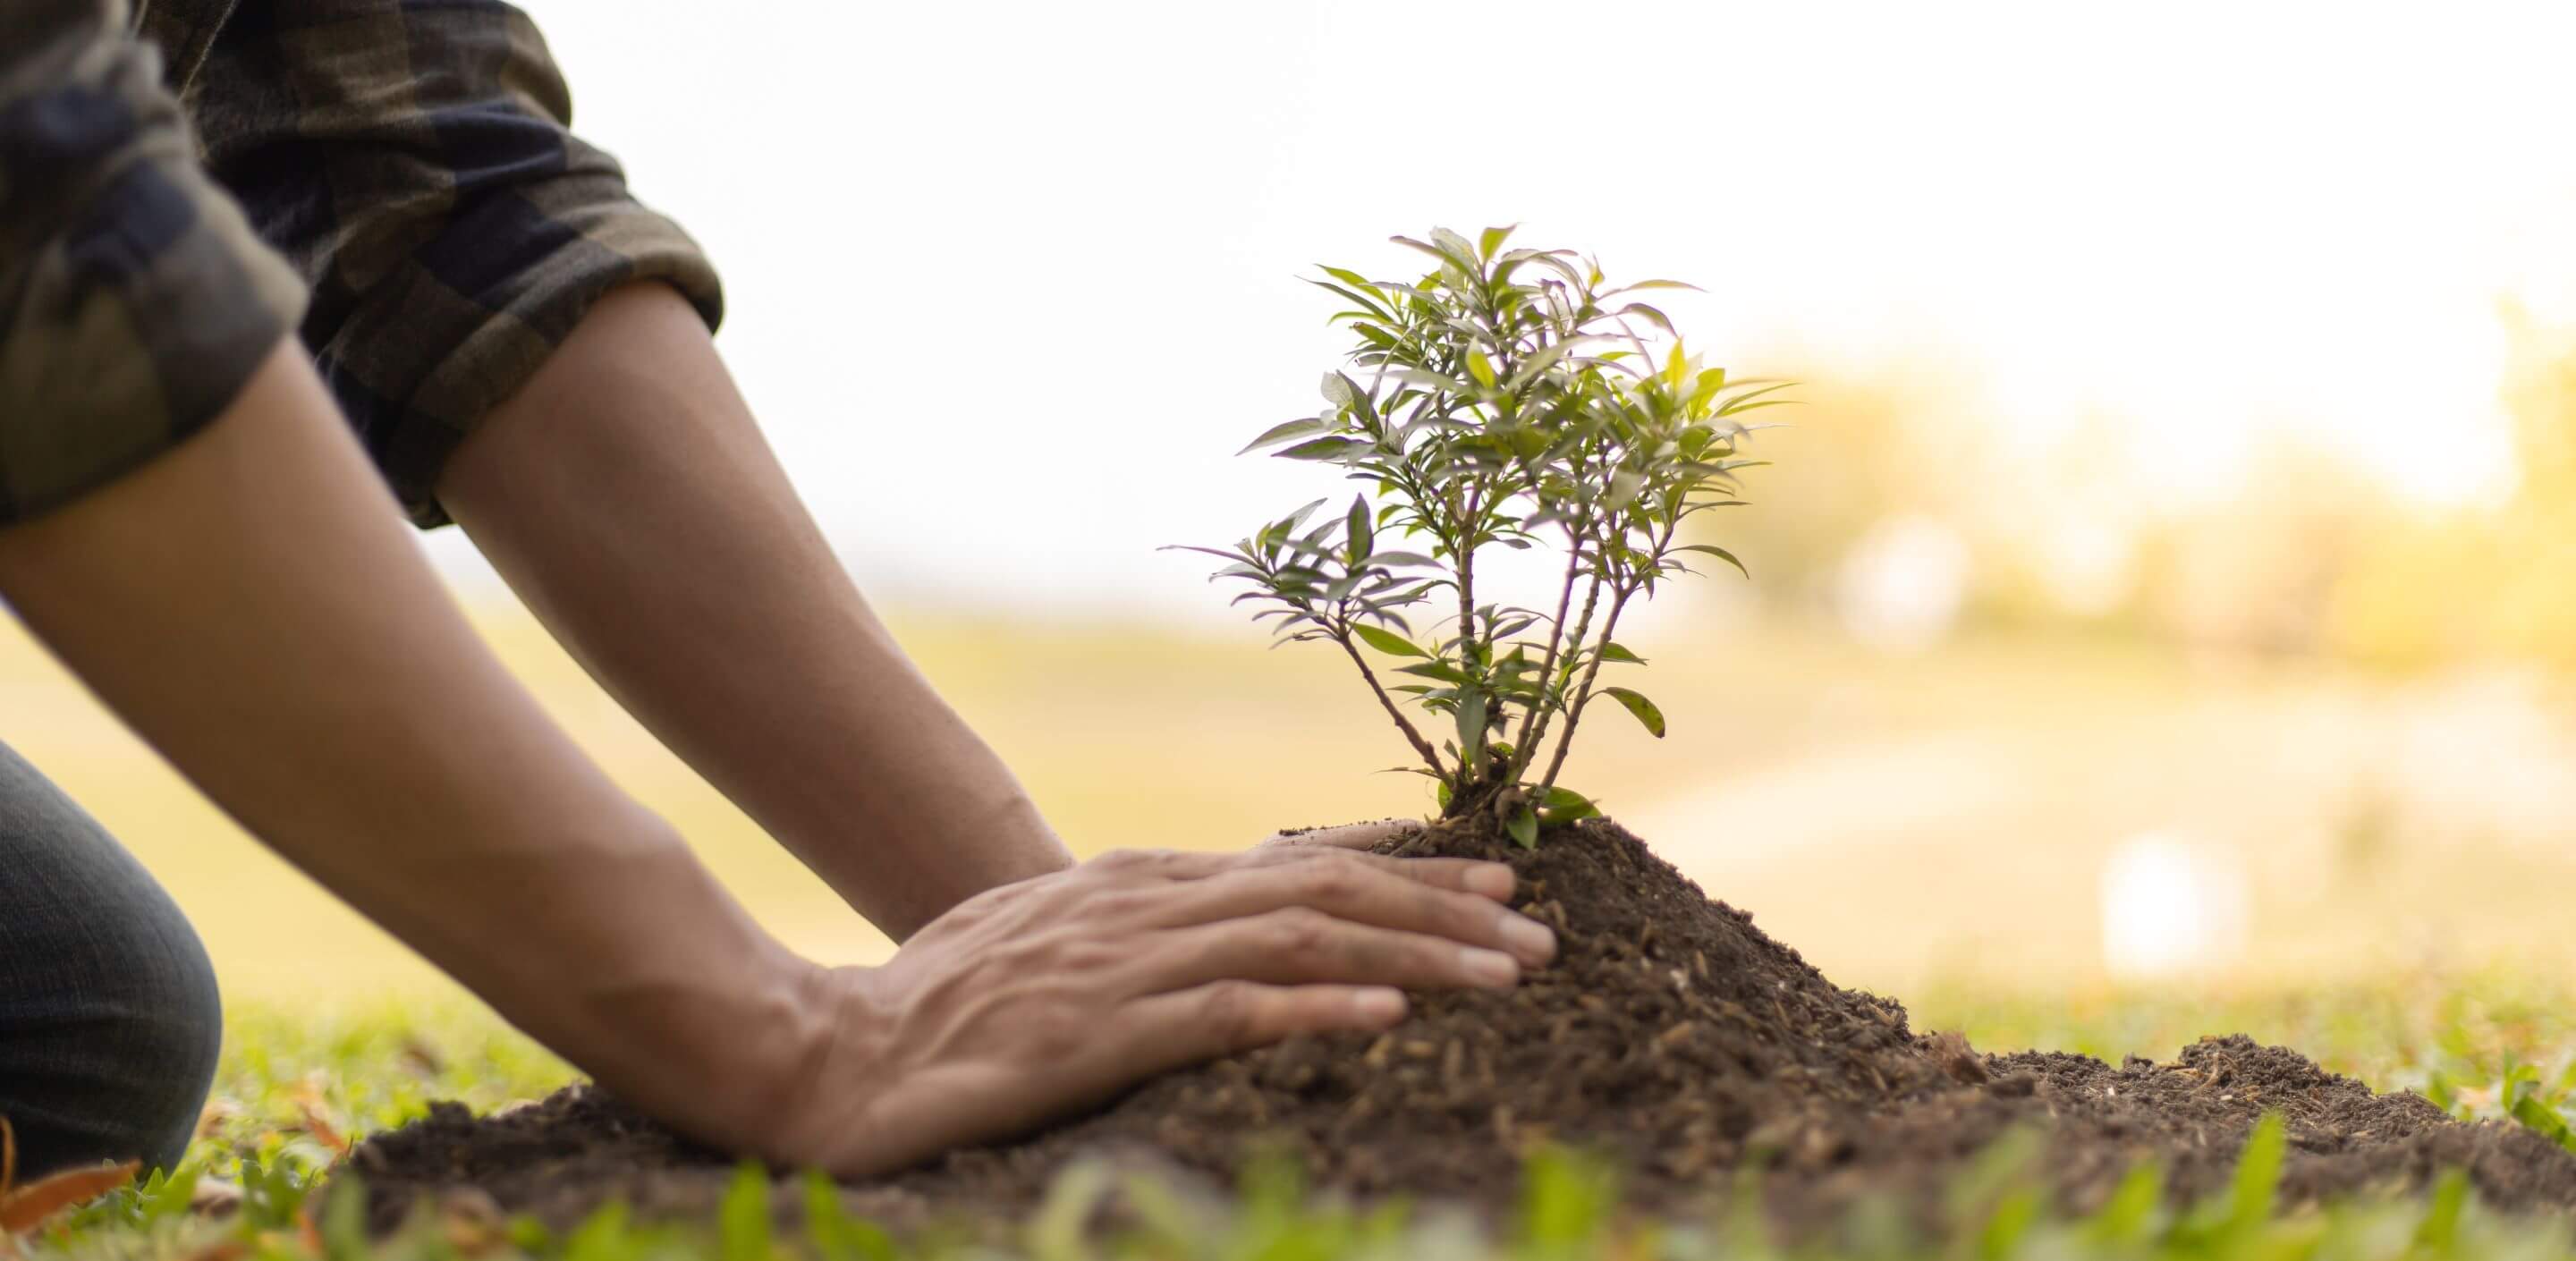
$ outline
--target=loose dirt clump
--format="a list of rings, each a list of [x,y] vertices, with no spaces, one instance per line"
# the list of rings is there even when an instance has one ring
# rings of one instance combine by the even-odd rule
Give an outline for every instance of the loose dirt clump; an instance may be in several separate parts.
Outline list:
[[[2285,1114],[2290,1147],[2281,1194],[2290,1203],[2355,1191],[2423,1188],[2445,1168],[2465,1167],[2488,1204],[2521,1210],[2576,1208],[2576,1158],[2516,1125],[2458,1123],[2413,1094],[2377,1094],[2294,1053],[2236,1036],[2206,1039],[2161,1065],[2133,1057],[2121,1067],[2060,1053],[1979,1054],[1956,1034],[1917,1034],[1896,1002],[1837,986],[1737,910],[1710,899],[1615,823],[1595,819],[1552,835],[1530,852],[1477,828],[1414,833],[1405,850],[1506,860],[1523,880],[1514,904],[1559,930],[1560,958],[1511,991],[1418,994],[1413,1016],[1388,1034],[1301,1039],[1153,1080],[1103,1110],[1017,1142],[966,1150],[849,1193],[853,1209],[899,1224],[1025,1211],[1069,1160],[1093,1154],[1227,1185],[1248,1161],[1272,1153],[1295,1158],[1318,1188],[1363,1199],[1403,1193],[1501,1212],[1514,1201],[1522,1157],[1548,1143],[1603,1153],[1622,1165],[1628,1202],[1648,1211],[1685,1212],[1720,1198],[1741,1165],[1761,1163],[1772,1209],[1790,1229],[1819,1227],[1860,1197],[1892,1195],[1929,1211],[1969,1158],[2020,1126],[2045,1134],[2047,1171],[2068,1208],[2096,1206],[2136,1161],[2158,1160],[2177,1200],[2222,1187],[2253,1124],[2268,1110]],[[396,1221],[416,1200],[471,1189],[503,1209],[567,1223],[615,1195],[646,1211],[703,1212],[729,1177],[730,1157],[689,1144],[596,1090],[578,1086],[506,1115],[477,1119],[453,1105],[359,1147],[350,1163],[369,1183],[379,1223]]]

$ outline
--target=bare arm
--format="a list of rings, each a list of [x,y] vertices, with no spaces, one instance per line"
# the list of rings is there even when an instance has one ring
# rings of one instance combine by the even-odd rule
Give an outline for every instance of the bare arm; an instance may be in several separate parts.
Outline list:
[[[0,531],[0,596],[119,713],[246,827],[614,1091],[701,1139],[749,1154],[854,1175],[884,1171],[951,1145],[1006,1135],[1176,1064],[1309,1031],[1382,1028],[1405,1010],[1396,986],[1507,985],[1554,952],[1547,930],[1495,905],[1514,885],[1508,868],[1450,860],[1395,862],[1309,845],[1227,856],[1130,854],[992,890],[943,917],[884,969],[820,969],[791,956],[747,919],[664,824],[613,789],[479,645],[408,539],[391,503],[290,339],[211,426],[160,458],[48,515]]]
[[[496,411],[450,460],[438,488],[442,502],[549,628],[622,704],[877,925],[900,940],[975,892],[1067,866],[1069,857],[1000,760],[933,691],[866,605],[793,492],[716,354],[702,322],[674,291],[644,283],[608,295],[520,393]]]
[[[1385,1026],[1404,1010],[1393,985],[1501,985],[1553,951],[1545,930],[1493,904],[1512,888],[1508,869],[1464,862],[1399,863],[1306,846],[1229,856],[1133,855],[996,889],[957,911],[883,969],[820,969],[795,958],[749,921],[663,823],[612,788],[487,654],[436,582],[314,376],[289,341],[208,429],[157,460],[52,514],[0,531],[0,589],[32,629],[132,725],[249,829],[614,1091],[702,1139],[758,1156],[855,1174],[879,1171],[957,1143],[1009,1133],[1169,1066],[1300,1032]]]
[[[252,832],[491,1002],[507,1017],[642,1105],[717,1141],[750,1142],[741,1121],[776,1107],[752,1070],[812,1043],[827,1019],[803,992],[818,976],[751,923],[663,822],[622,795],[557,731],[476,640],[437,582],[292,339],[270,357],[221,419],[165,456],[54,513],[0,532],[0,589],[35,633],[149,741]]]

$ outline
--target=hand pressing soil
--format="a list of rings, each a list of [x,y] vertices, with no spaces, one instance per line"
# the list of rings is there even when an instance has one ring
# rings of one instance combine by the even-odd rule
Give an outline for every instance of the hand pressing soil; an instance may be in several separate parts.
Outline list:
[[[2236,1036],[2203,1040],[2166,1065],[2036,1052],[1981,1056],[1956,1034],[1918,1035],[1896,1002],[1836,986],[1739,911],[1711,900],[1614,822],[1590,819],[1526,851],[1478,824],[1391,837],[1394,852],[1503,860],[1520,876],[1514,906],[1559,930],[1560,955],[1513,990],[1423,992],[1405,1022],[1381,1034],[1302,1038],[1159,1077],[1098,1111],[1014,1143],[959,1150],[849,1191],[853,1209],[901,1224],[951,1217],[990,1220],[1025,1211],[1069,1160],[1103,1154],[1223,1185],[1265,1152],[1297,1158],[1319,1189],[1367,1199],[1396,1194],[1459,1201],[1499,1216],[1515,1202],[1522,1156],[1545,1143],[1600,1151],[1623,1165],[1628,1202],[1647,1211],[1684,1212],[1724,1195],[1738,1166],[1761,1161],[1779,1223],[1794,1232],[1824,1226],[1860,1196],[1892,1194],[1929,1212],[1969,1158],[2018,1125],[2047,1133],[2049,1176],[2070,1209],[2096,1206],[2135,1161],[2158,1159],[2178,1200],[2221,1188],[2251,1127],[2267,1110],[2284,1113],[2291,1145],[2281,1194],[2287,1204],[2366,1188],[2425,1187],[2446,1167],[2465,1167],[2489,1205],[2524,1210],[2576,1208],[2576,1158],[2517,1125],[2458,1123],[2413,1094],[2379,1095],[2292,1052]],[[532,1107],[481,1120],[452,1105],[359,1147],[350,1164],[367,1180],[379,1225],[395,1222],[417,1198],[473,1187],[503,1207],[566,1224],[620,1194],[643,1212],[705,1212],[730,1178],[730,1157],[691,1145],[595,1090],[576,1086]]]

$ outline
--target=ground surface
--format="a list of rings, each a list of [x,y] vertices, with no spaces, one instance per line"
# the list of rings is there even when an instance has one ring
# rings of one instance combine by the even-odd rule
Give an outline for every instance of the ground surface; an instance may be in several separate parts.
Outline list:
[[[2486,1203],[2521,1211],[2576,1211],[2576,1155],[2516,1122],[2460,1122],[2411,1092],[2383,1093],[2234,1032],[2193,1043],[2167,1064],[2032,1051],[1981,1055],[1959,1034],[1915,1031],[1898,1003],[1837,986],[1738,911],[1709,899],[1616,823],[1592,819],[1525,852],[1489,826],[1422,831],[1406,850],[1511,861],[1520,873],[1520,909],[1557,927],[1561,956],[1512,991],[1422,994],[1407,1022],[1382,1035],[1303,1039],[1159,1078],[1100,1113],[1025,1140],[965,1152],[849,1193],[847,1208],[907,1228],[1030,1212],[1069,1166],[1106,1158],[1182,1186],[1231,1186],[1259,1159],[1289,1160],[1326,1190],[1369,1204],[1411,1195],[1508,1221],[1524,1161],[1552,1146],[1598,1155],[1620,1167],[1631,1206],[1658,1213],[1702,1213],[1746,1169],[1762,1169],[1770,1221],[1803,1237],[1827,1230],[1863,1200],[1889,1201],[1933,1224],[1945,1219],[1940,1196],[1972,1159],[2020,1128],[2039,1131],[2056,1204],[2081,1213],[2107,1205],[2134,1166],[2157,1164],[2170,1202],[2183,1206],[2225,1187],[2256,1124],[2269,1112],[2287,1122],[2279,1192],[2292,1205],[2367,1190],[2426,1190],[2446,1169],[2462,1169]],[[619,1198],[646,1214],[702,1212],[722,1198],[729,1158],[683,1142],[595,1091],[570,1091],[508,1116],[479,1121],[459,1107],[361,1146],[349,1162],[374,1191],[373,1219],[388,1228],[415,1205],[464,1189],[565,1228]]]
[[[134,1193],[72,1219],[35,1245],[43,1252],[93,1256],[233,1256],[242,1245],[288,1254],[318,1248],[355,1252],[355,1204],[301,1204],[301,1189],[354,1138],[421,1117],[431,1099],[461,1099],[481,1113],[549,1092],[568,1080],[561,1065],[465,1009],[334,1014],[258,1009],[236,1012],[218,1095],[192,1162],[242,1184],[251,1200],[230,1222],[200,1222],[167,1210],[171,1192]],[[2379,1089],[2414,1089],[2457,1117],[2561,1117],[2576,1083],[2576,1034],[2566,988],[2533,978],[2415,976],[2372,988],[2330,988],[2219,999],[2187,993],[2121,993],[2078,1000],[1930,990],[1914,1010],[1914,1026],[1959,1029],[1980,1046],[2032,1045],[2111,1060],[2142,1052],[2167,1061],[2205,1032],[2226,1028],[2301,1047]],[[2359,1196],[2323,1211],[2274,1212],[2299,1194],[2296,1154],[2287,1187],[2276,1162],[2263,1186],[2216,1185],[2198,1210],[2156,1210],[2123,1181],[2108,1200],[2070,1221],[2037,1210],[2042,1187],[2064,1171],[2010,1134],[1950,1179],[1941,1196],[1979,1225],[1949,1243],[1912,1237],[1866,1203],[1812,1250],[1826,1257],[1938,1252],[1962,1245],[1990,1256],[2520,1256],[2567,1252],[2563,1227],[2541,1236],[2474,1211],[2452,1223],[2446,1201]],[[1478,1230],[1438,1217],[1370,1217],[1292,1205],[1294,1185],[1276,1168],[1256,1166],[1230,1208],[1172,1199],[1154,1229],[1194,1242],[1150,1238],[1118,1256],[1491,1256]],[[467,1251],[572,1251],[596,1260],[716,1247],[740,1257],[746,1236],[787,1193],[721,1178],[694,1224],[654,1231],[597,1220],[581,1236],[514,1233],[482,1204],[457,1201],[431,1229]],[[1604,1241],[1655,1228],[1606,1209],[1615,1198],[1582,1165],[1540,1157],[1519,1210],[1491,1235],[1518,1256],[1708,1256],[1745,1242],[1732,1233],[1669,1233],[1654,1251],[1620,1251]],[[1104,1186],[1074,1175],[1028,1218],[1030,1257],[1082,1256],[1048,1234]],[[838,1251],[784,1235],[761,1236],[802,1256],[875,1256],[862,1229],[826,1222]],[[1574,1252],[1530,1248],[1530,1235],[1588,1241]]]
[[[2576,1079],[2576,935],[2566,931],[2562,894],[2576,871],[2569,706],[2510,680],[2379,681],[2308,665],[2186,662],[2136,645],[1977,641],[1909,659],[1863,655],[1802,630],[1692,624],[1639,635],[1675,737],[1659,742],[1612,724],[1588,735],[1571,777],[1839,980],[1904,997],[1915,1029],[1961,1029],[1979,1049],[2031,1047],[2169,1062],[2204,1033],[2240,1030],[2382,1089],[2413,1088],[2458,1116],[2554,1115]],[[198,1161],[230,1179],[252,1158],[250,1212],[221,1224],[150,1213],[170,1197],[125,1197],[37,1247],[52,1254],[182,1256],[232,1241],[299,1252],[298,1191],[345,1137],[383,1131],[450,1097],[480,1112],[549,1093],[568,1075],[241,835],[1,622],[0,701],[11,740],[129,839],[203,926],[233,999],[224,1078]],[[1391,760],[1333,662],[1133,630],[911,623],[904,630],[936,680],[1012,760],[1079,853],[1110,843],[1239,846],[1327,794],[1348,817],[1422,810],[1409,777],[1368,775]],[[2187,1217],[2126,1218],[2117,1201],[2075,1225],[2019,1227],[2013,1190],[2042,1160],[2006,1142],[1960,1177],[1962,1200],[1994,1204],[1991,1229],[1934,1247],[1990,1256],[2394,1257],[2427,1238],[2423,1255],[2524,1255],[2516,1238],[2377,1198],[2213,1235]],[[765,921],[818,957],[864,960],[883,943],[621,715],[518,613],[488,621],[512,667],[623,783],[680,825]],[[2241,965],[2170,982],[2105,979],[2097,953],[2095,887],[2107,849],[2139,831],[2171,831],[2245,859],[2256,915]],[[1371,1225],[1287,1204],[1278,1176],[1256,1173],[1225,1223],[1120,1257],[1479,1257],[1486,1253],[1416,1216],[1398,1243],[1371,1249]],[[1576,1165],[1540,1163],[1526,1202],[1542,1237],[1591,1237],[1601,1197]],[[718,1213],[675,1235],[594,1230],[583,1256],[600,1261],[707,1244]],[[1844,1252],[1888,1255],[1898,1248],[1864,1210]],[[1627,1257],[1718,1255],[1686,1235]],[[1080,742],[1060,738],[1067,712],[1093,719]],[[1140,835],[1133,802],[1150,793],[1155,831]],[[344,996],[386,993],[402,1002],[353,1010]],[[1081,1257],[1032,1237],[1030,1256]]]

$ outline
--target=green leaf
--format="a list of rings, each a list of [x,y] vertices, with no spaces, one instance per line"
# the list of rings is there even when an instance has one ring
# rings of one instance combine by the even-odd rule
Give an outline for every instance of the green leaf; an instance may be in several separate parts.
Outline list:
[[[1433,241],[1444,255],[1457,263],[1462,271],[1473,272],[1479,259],[1475,247],[1459,234],[1447,228],[1434,228],[1431,235]]]
[[[1425,566],[1437,564],[1432,558],[1418,553],[1406,551],[1373,552],[1373,563],[1383,567],[1414,566]]]
[[[1520,1235],[1527,1245],[1524,1255],[1565,1256],[1594,1254],[1613,1215],[1618,1201],[1616,1172],[1601,1160],[1550,1144],[1533,1153],[1524,1166]]]
[[[1470,688],[1462,693],[1456,715],[1456,719],[1464,761],[1471,774],[1481,769],[1485,752],[1484,738],[1487,721],[1487,697],[1482,689]]]
[[[1026,1250],[1038,1261],[1088,1261],[1092,1254],[1087,1242],[1089,1226],[1100,1204],[1114,1188],[1112,1173],[1101,1161],[1078,1161],[1058,1175],[1039,1208],[1023,1226]]]
[[[1665,719],[1653,702],[1641,694],[1623,687],[1603,687],[1601,691],[1617,700],[1655,737],[1662,738],[1666,735]]]
[[[372,1254],[367,1226],[367,1197],[363,1188],[351,1180],[345,1185],[335,1179],[325,1197],[318,1225],[324,1256],[329,1261],[361,1261]]]
[[[1479,242],[1480,254],[1489,261],[1518,225],[1487,227],[1480,235]]]
[[[2038,1187],[2025,1185],[2009,1190],[1998,1200],[1978,1234],[1977,1255],[1987,1258],[2008,1258],[2022,1255],[2022,1242],[2038,1219],[2044,1206],[2043,1191]]]
[[[1672,550],[1703,553],[1714,556],[1737,568],[1739,572],[1749,578],[1749,572],[1740,560],[1727,550],[1713,545],[1698,544],[1680,546]]]
[[[1287,448],[1275,453],[1280,458],[1303,460],[1327,460],[1343,455],[1355,449],[1365,449],[1369,444],[1356,440],[1337,437],[1326,437],[1315,439]]]
[[[564,1242],[562,1255],[565,1261],[629,1261],[638,1251],[629,1234],[631,1211],[625,1199],[613,1198],[575,1228]],[[827,1261],[846,1261],[840,1257],[830,1257]]]
[[[1636,314],[1641,316],[1670,336],[1679,336],[1670,318],[1659,309],[1645,303],[1632,303],[1620,310],[1621,315]]]
[[[1320,392],[1323,398],[1337,407],[1348,406],[1356,395],[1355,385],[1339,372],[1327,372],[1321,377]]]
[[[1369,557],[1374,543],[1372,518],[1364,497],[1355,496],[1346,520],[1346,549],[1350,565],[1357,566]]]
[[[2163,1194],[2164,1181],[2160,1167],[2151,1160],[2132,1166],[2117,1185],[2110,1198],[2085,1226],[2086,1231],[2096,1243],[2125,1250],[2142,1246],[2151,1240]]]
[[[1355,623],[1351,628],[1354,634],[1371,647],[1388,655],[1428,658],[1430,654],[1401,636],[1379,627]]]
[[[1335,279],[1364,291],[1375,290],[1375,285],[1360,274],[1350,270],[1317,263],[1319,269]]]
[[[1525,849],[1535,849],[1538,835],[1538,820],[1534,811],[1527,805],[1523,805],[1512,814],[1507,822],[1507,829],[1512,838]]]
[[[838,1186],[819,1170],[809,1171],[804,1181],[805,1229],[823,1261],[898,1261],[898,1254],[891,1236],[872,1223],[851,1217],[841,1203]],[[600,1261],[624,1261],[632,1252],[622,1251],[604,1257]],[[612,1200],[612,1204],[622,1207],[623,1201]]]
[[[1455,667],[1441,661],[1427,661],[1420,664],[1398,668],[1399,673],[1410,674],[1459,685],[1469,682],[1468,677]]]
[[[1573,790],[1559,786],[1550,788],[1542,805],[1550,824],[1563,824],[1598,815],[1600,812],[1596,804]]]
[[[771,1212],[769,1202],[770,1180],[765,1170],[756,1163],[746,1163],[737,1170],[718,1206],[719,1257],[724,1261],[768,1261],[771,1251]]]
[[[1490,388],[1495,384],[1496,376],[1493,366],[1485,354],[1480,350],[1471,349],[1467,354],[1466,361],[1470,375],[1480,384]]]
[[[1270,428],[1235,453],[1240,455],[1289,438],[1322,431],[1329,428],[1330,422],[1322,418],[1310,417],[1285,422]]]
[[[1605,661],[1644,664],[1644,660],[1623,646],[1613,642],[1605,641],[1598,650],[1600,658]]]
[[[2227,1226],[2250,1239],[2272,1216],[2286,1152],[2286,1124],[2281,1112],[2266,1112],[2254,1128],[2243,1149],[2232,1180]]]
[[[1392,242],[1404,245],[1422,252],[1464,271],[1472,267],[1475,259],[1463,252],[1454,254],[1438,246],[1412,238],[1399,235],[1391,238]],[[1463,238],[1457,238],[1453,232],[1448,235],[1464,246]],[[1434,231],[1435,240],[1439,235],[1439,230]]]
[[[2539,1133],[2565,1149],[2576,1153],[2576,1129],[2572,1129],[2562,1115],[2535,1096],[2527,1093],[2514,1100],[2511,1107],[2511,1115],[2525,1126]]]
[[[2460,1221],[2469,1198],[2470,1184],[2466,1169],[2454,1166],[2443,1173],[2437,1182],[2428,1208],[2416,1231],[2415,1240],[2424,1254],[2434,1256],[2452,1256]]]
[[[1361,309],[1339,313],[1333,319],[1343,315],[1384,321],[1392,318],[1392,313],[1384,306],[1361,293],[1329,282],[1308,280],[1308,283],[1332,292],[1359,305]]]
[[[1279,521],[1272,526],[1279,538],[1284,539],[1304,522],[1306,518],[1328,500],[1320,498],[1307,503]]]

